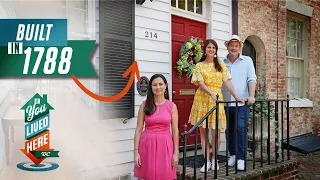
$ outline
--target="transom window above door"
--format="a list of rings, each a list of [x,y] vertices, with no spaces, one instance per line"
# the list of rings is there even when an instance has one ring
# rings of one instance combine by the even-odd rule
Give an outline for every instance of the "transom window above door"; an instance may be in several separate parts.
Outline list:
[[[171,6],[175,8],[183,10],[197,14],[203,15],[203,0],[171,0]]]

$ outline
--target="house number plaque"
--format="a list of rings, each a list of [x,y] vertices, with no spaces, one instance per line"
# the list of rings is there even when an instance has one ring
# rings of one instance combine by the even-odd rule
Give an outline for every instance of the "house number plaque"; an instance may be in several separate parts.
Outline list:
[[[149,79],[147,77],[143,76],[139,78],[141,79],[139,80],[141,81],[137,82],[137,89],[138,93],[142,96],[146,96],[148,92]]]

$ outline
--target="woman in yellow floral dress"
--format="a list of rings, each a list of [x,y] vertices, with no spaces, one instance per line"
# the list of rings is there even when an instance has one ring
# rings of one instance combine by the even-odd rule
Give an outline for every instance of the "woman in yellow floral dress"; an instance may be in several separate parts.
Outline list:
[[[245,102],[236,96],[233,85],[231,81],[231,77],[226,66],[224,62],[220,60],[218,60],[217,55],[218,47],[216,42],[211,39],[207,39],[204,44],[204,54],[200,61],[196,65],[192,77],[191,82],[199,87],[195,94],[193,103],[189,119],[190,124],[194,125],[210,111],[216,104],[216,95],[219,94],[219,100],[223,100],[223,96],[221,90],[223,83],[230,92],[234,98],[238,101]],[[222,103],[219,106],[218,139],[218,150],[220,146],[220,130],[226,130],[226,117],[224,107]],[[216,114],[214,111],[208,118],[208,126],[212,131],[212,153],[214,155],[215,133],[215,118]],[[204,122],[199,126],[200,130],[201,143],[203,154],[205,154],[206,123]],[[207,166],[207,171],[211,169],[214,170],[214,156],[212,159],[212,164],[210,161],[210,156],[209,145],[208,148],[207,155],[208,159]],[[205,164],[200,170],[200,172],[205,172]],[[219,167],[217,163],[217,171]]]

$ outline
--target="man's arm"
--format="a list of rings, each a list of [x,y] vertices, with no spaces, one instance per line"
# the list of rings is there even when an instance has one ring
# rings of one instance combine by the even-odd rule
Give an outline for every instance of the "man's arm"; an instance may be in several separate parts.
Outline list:
[[[253,104],[255,102],[255,98],[253,97],[255,97],[256,81],[256,75],[254,65],[252,60],[249,56],[250,60],[249,58],[250,62],[249,60],[250,63],[248,69],[249,69],[247,81],[249,89],[249,95],[248,102],[249,104]]]

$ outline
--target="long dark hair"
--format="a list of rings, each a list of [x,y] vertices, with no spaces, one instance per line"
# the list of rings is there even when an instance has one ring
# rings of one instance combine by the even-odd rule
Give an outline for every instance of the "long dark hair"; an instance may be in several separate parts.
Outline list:
[[[148,87],[148,92],[146,102],[144,108],[144,112],[146,115],[150,115],[154,113],[155,111],[155,106],[156,106],[154,102],[154,95],[152,91],[152,83],[154,79],[159,78],[159,77],[163,79],[164,83],[167,85],[164,96],[165,96],[165,99],[169,100],[168,87],[167,81],[165,77],[161,74],[154,74],[150,79]]]
[[[207,46],[211,43],[216,47],[216,53],[214,58],[214,62],[213,60],[215,67],[215,69],[220,72],[222,71],[222,68],[218,60],[218,56],[217,54],[218,50],[218,46],[215,40],[211,39],[208,39],[204,42],[203,51],[204,52],[202,57],[199,62],[201,62],[205,60],[206,59],[206,55],[205,51]]]

